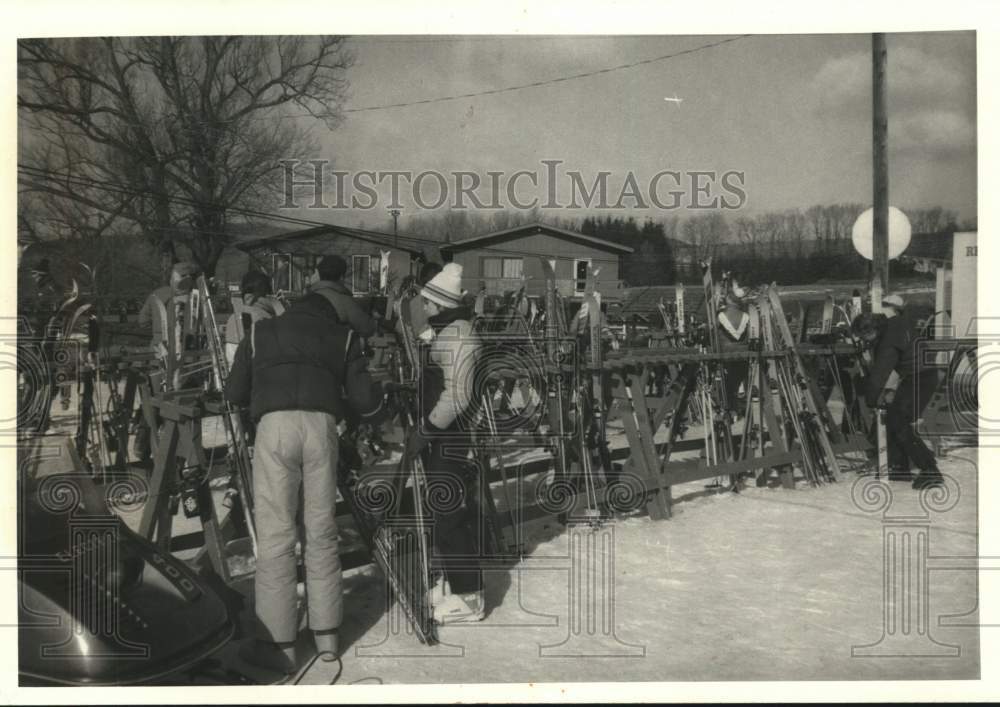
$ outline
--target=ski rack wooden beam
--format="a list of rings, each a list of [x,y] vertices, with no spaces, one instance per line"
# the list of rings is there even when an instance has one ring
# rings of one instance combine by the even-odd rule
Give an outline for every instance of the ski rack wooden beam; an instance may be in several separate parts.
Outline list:
[[[638,421],[619,410],[614,411],[615,419],[621,419],[631,443],[629,449],[614,450],[612,459],[625,459],[621,470],[637,474],[648,489],[647,511],[653,519],[670,517],[670,486],[712,477],[736,475],[756,470],[775,468],[783,471],[782,482],[786,487],[792,486],[789,466],[802,460],[801,449],[784,450],[773,443],[766,453],[720,464],[708,465],[705,460],[667,461],[670,446],[692,448],[694,440],[654,442],[652,432],[645,434],[639,430],[658,430],[672,412],[668,394],[662,398],[647,398],[644,391],[650,371],[672,366],[712,362],[789,359],[792,350],[764,351],[744,350],[709,353],[694,349],[646,348],[607,353],[601,367],[611,378],[612,398],[618,402],[631,402]],[[854,346],[845,344],[798,344],[798,355],[804,358],[823,356],[850,356],[858,353]],[[865,451],[871,445],[863,438],[846,436],[831,446],[836,454]],[[491,371],[491,378],[524,378],[523,370],[496,368]],[[542,509],[522,509],[525,521],[548,516]],[[523,475],[542,471],[547,460],[522,468]],[[571,363],[557,369],[550,365],[545,367],[550,374],[574,369]],[[633,378],[639,382],[631,387],[631,396],[624,391],[625,381]],[[604,499],[606,490],[602,487],[599,498]],[[580,363],[578,370],[587,370],[586,364]],[[584,500],[582,492],[577,500]]]
[[[621,370],[631,366],[661,365],[665,366],[687,362],[721,362],[747,360],[756,358],[773,359],[787,358],[791,353],[787,351],[768,351],[760,352],[748,350],[728,351],[718,353],[704,352],[694,349],[676,349],[672,348],[656,349],[639,348],[625,351],[607,353],[601,365],[601,370],[612,371]],[[576,370],[589,371],[593,369],[586,364],[564,363],[558,367],[545,361],[544,357],[540,355],[533,359],[519,358],[519,363],[532,363],[549,374],[572,372]],[[836,355],[846,355],[856,351],[852,347],[832,349],[828,347],[813,347],[803,346],[799,353],[805,357]],[[521,368],[494,366],[489,373],[494,377],[524,378],[527,373]]]

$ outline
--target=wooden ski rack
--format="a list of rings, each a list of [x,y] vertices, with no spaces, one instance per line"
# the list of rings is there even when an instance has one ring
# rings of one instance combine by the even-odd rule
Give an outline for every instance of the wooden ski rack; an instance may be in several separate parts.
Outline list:
[[[848,342],[805,342],[789,327],[776,286],[764,289],[751,304],[753,334],[747,343],[722,348],[713,333],[715,288],[710,263],[704,268],[708,331],[665,316],[665,334],[651,337],[649,347],[611,350],[604,338],[600,299],[591,272],[585,296],[586,316],[575,315],[558,294],[551,265],[543,260],[547,283],[543,309],[534,312],[530,321],[512,311],[477,328],[483,347],[499,353],[479,382],[473,453],[480,470],[485,545],[483,563],[510,561],[522,552],[525,527],[535,523],[582,521],[597,525],[613,515],[645,512],[653,521],[672,517],[674,486],[717,478],[716,489],[739,491],[747,481],[793,488],[798,480],[815,485],[842,479],[851,457],[870,449],[853,404],[841,419],[832,414],[817,377],[826,370],[837,386],[842,375],[852,377],[852,391],[858,388],[858,349]],[[141,394],[145,416],[160,433],[153,439],[154,467],[139,532],[174,550],[199,546],[223,580],[232,581],[252,570],[253,563],[231,560],[251,549],[251,531],[238,513],[217,511],[210,489],[211,467],[199,440],[202,416],[226,414],[222,402],[201,388],[169,390],[178,362],[205,359],[204,350],[177,354],[158,384],[129,379],[130,395]],[[425,595],[429,567],[414,552],[425,553],[426,537],[405,533],[407,519],[397,509],[382,518],[363,510],[355,493],[375,469],[373,460],[356,453],[341,456],[338,524],[357,528],[365,547],[343,543],[343,565],[348,568],[374,560],[383,568],[419,639],[430,644],[436,640]],[[388,332],[369,340],[372,376],[395,385],[394,397],[404,432],[412,432],[420,354],[404,313],[403,338]],[[182,487],[195,487],[202,530],[197,538],[171,537],[171,506]],[[393,476],[397,498],[419,508],[423,470],[414,459],[402,459]],[[498,414],[512,420],[510,402],[516,389],[534,412],[520,429],[498,424]],[[726,398],[725,375],[736,366],[745,368],[744,392],[735,405]],[[561,495],[558,505],[539,500],[555,488]],[[341,452],[363,443],[345,434]],[[397,551],[393,538],[405,536],[410,551]],[[133,364],[123,361],[114,364],[129,373]],[[502,357],[517,348],[508,365]]]

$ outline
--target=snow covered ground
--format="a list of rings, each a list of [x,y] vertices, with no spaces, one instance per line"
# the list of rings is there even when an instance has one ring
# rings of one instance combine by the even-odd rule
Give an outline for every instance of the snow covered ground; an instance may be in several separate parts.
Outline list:
[[[613,637],[605,636],[601,628],[564,647],[571,657],[557,655],[570,633],[570,563],[566,558],[569,533],[556,531],[532,549],[532,558],[488,577],[488,601],[494,608],[482,624],[447,626],[440,633],[444,645],[428,650],[410,636],[390,634],[381,579],[372,568],[348,576],[343,683],[374,676],[387,683],[432,683],[577,681],[970,679],[979,676],[979,633],[976,627],[977,577],[973,570],[931,571],[927,598],[929,625],[921,636],[915,621],[906,637],[900,624],[887,626],[883,600],[883,532],[899,527],[881,513],[866,511],[852,499],[852,478],[837,484],[793,490],[751,488],[739,494],[707,494],[700,482],[677,488],[674,518],[659,522],[637,517],[613,523],[613,596],[583,602],[599,611],[603,601],[613,602]],[[942,471],[955,479],[960,495],[954,507],[925,521],[932,557],[974,557],[976,550],[976,471],[974,450],[961,450],[942,460]],[[894,496],[889,514],[922,516],[917,493],[904,483],[886,484]],[[893,627],[901,642],[884,641],[878,657],[852,656],[852,647],[876,643]],[[333,677],[317,666],[307,681],[321,683]],[[935,657],[898,657],[902,653]],[[934,642],[956,646],[948,651]]]
[[[673,488],[673,518],[655,523],[644,516],[617,520],[596,531],[584,528],[568,531],[558,524],[534,529],[521,562],[487,573],[488,617],[481,623],[441,628],[442,645],[427,648],[410,635],[398,611],[386,597],[384,580],[371,564],[346,573],[346,619],[342,631],[343,671],[339,683],[431,683],[640,681],[972,679],[980,675],[977,584],[973,560],[977,551],[977,469],[975,448],[959,448],[941,459],[941,470],[950,477],[948,500],[936,499],[936,511],[926,511],[908,483],[885,482],[865,492],[855,476],[813,489],[800,482],[794,490],[750,487],[738,494],[709,491],[700,481]],[[317,662],[302,683],[325,684],[333,678],[337,666]],[[573,565],[572,543],[593,541],[590,564]],[[906,594],[911,603],[885,601],[885,585],[900,593],[905,576],[913,581]],[[222,660],[263,680],[237,661],[235,643],[222,651]],[[887,509],[876,507],[884,491],[893,497]],[[922,541],[927,543],[927,573],[921,570]],[[583,622],[575,631],[571,621],[582,609]]]

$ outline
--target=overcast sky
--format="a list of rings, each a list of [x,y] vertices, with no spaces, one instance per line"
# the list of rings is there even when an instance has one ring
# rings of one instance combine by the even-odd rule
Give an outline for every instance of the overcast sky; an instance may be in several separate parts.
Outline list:
[[[871,203],[871,37],[866,35],[757,35],[676,58],[594,76],[490,96],[350,114],[338,130],[315,129],[321,157],[334,159],[338,170],[467,170],[542,171],[540,158],[563,159],[562,169],[578,169],[591,180],[599,170],[612,171],[612,202],[629,170],[646,182],[660,170],[743,170],[748,212],[851,201]],[[350,40],[358,61],[351,71],[351,108],[406,102],[547,80],[651,58],[717,41],[720,37],[662,36],[658,37],[375,37]],[[975,33],[952,33],[896,34],[888,36],[888,64],[891,203],[905,209],[938,205],[958,211],[962,219],[976,217],[976,94]],[[384,225],[383,204],[360,217],[370,228]],[[629,210],[618,214],[644,217],[658,212]],[[684,99],[680,104],[664,101],[668,95]],[[416,211],[404,197],[405,215]],[[533,193],[544,197],[544,185]]]

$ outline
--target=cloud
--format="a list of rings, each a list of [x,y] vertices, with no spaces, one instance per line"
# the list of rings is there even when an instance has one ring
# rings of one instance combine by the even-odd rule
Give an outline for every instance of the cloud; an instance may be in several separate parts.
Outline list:
[[[890,118],[889,133],[890,148],[895,152],[903,154],[925,154],[929,157],[946,157],[954,155],[958,151],[974,149],[976,144],[976,127],[967,116],[957,110],[923,110],[903,116],[897,121]]]
[[[890,149],[897,153],[918,154],[941,158],[974,149],[976,140],[974,71],[964,71],[954,63],[922,48],[890,45],[887,70]],[[813,82],[813,111],[824,118],[842,121],[870,121],[871,110],[872,70],[870,53],[859,52],[829,59],[819,69]]]

